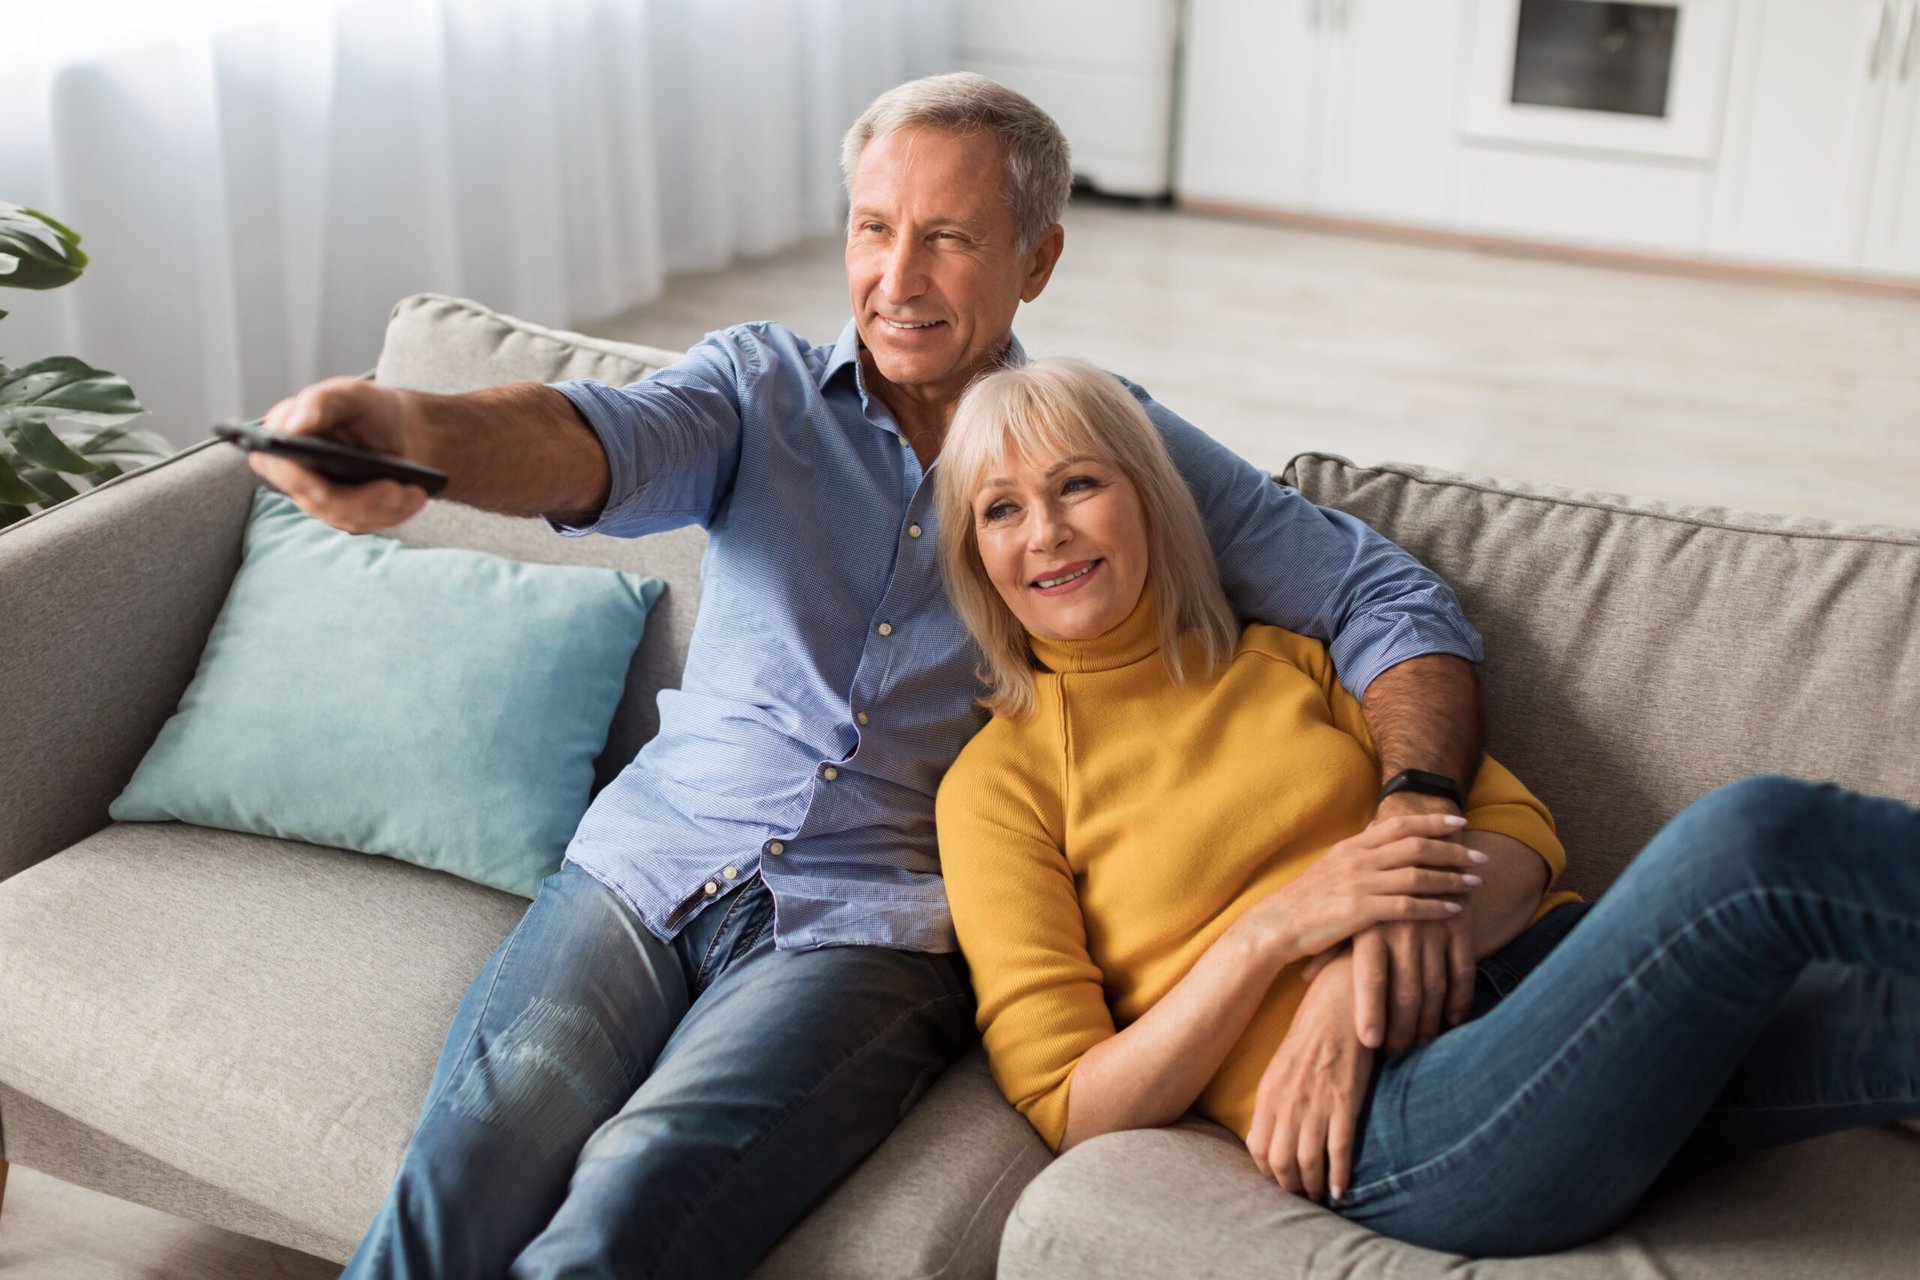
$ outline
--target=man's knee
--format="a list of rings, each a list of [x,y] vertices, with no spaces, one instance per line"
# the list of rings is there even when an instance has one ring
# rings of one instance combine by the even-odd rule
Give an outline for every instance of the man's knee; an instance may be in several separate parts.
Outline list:
[[[455,1114],[510,1133],[546,1151],[576,1150],[605,1118],[615,1112],[632,1091],[634,1072],[591,1010],[537,998],[526,1006],[469,1069],[446,1103]]]

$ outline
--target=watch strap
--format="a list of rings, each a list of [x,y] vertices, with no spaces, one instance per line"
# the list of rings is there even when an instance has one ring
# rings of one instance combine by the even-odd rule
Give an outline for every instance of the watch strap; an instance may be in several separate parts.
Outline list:
[[[1448,799],[1464,812],[1465,808],[1465,797],[1457,781],[1443,774],[1417,769],[1403,769],[1387,781],[1377,795],[1376,804],[1399,791],[1409,791]]]

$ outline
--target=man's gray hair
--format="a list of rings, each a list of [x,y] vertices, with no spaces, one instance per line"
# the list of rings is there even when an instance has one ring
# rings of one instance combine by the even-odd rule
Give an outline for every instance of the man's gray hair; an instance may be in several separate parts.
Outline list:
[[[861,154],[873,139],[905,127],[926,127],[966,133],[986,128],[1001,137],[1005,159],[1005,198],[1015,217],[1020,251],[1031,248],[1043,231],[1061,219],[1070,194],[1072,175],[1068,142],[1056,122],[1028,98],[978,73],[962,72],[928,77],[900,84],[875,99],[844,136],[841,151],[843,180],[849,190]]]

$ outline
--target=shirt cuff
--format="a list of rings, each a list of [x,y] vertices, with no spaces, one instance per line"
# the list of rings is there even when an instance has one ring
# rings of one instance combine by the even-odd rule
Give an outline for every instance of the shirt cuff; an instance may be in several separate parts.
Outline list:
[[[1443,608],[1436,602],[1434,607],[1413,614],[1404,603],[1349,619],[1328,647],[1341,683],[1357,698],[1363,697],[1367,687],[1380,673],[1411,658],[1440,654],[1459,657],[1477,665],[1483,660],[1483,646],[1478,632],[1454,608]]]
[[[636,490],[632,450],[633,433],[629,425],[631,410],[619,390],[593,380],[575,380],[547,384],[568,399],[595,433],[609,464],[610,478],[608,498],[598,515],[587,524],[569,524],[544,514],[540,518],[555,532],[565,536],[582,536],[599,531]]]

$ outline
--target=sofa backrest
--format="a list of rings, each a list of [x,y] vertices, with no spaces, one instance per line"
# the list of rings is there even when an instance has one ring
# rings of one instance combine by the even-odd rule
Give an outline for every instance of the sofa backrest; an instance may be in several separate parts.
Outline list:
[[[388,534],[412,545],[466,547],[533,562],[598,565],[626,569],[663,579],[669,587],[650,614],[644,638],[629,671],[627,689],[596,767],[596,791],[628,764],[658,728],[657,691],[678,685],[700,599],[700,565],[705,545],[704,532],[692,527],[637,539],[602,537],[566,538],[554,533],[539,519],[500,516],[440,501]],[[394,307],[374,377],[381,384],[442,394],[464,392],[520,380],[553,381],[590,377],[617,386],[633,382],[680,358],[681,353],[593,339],[540,327],[459,299],[424,293],[404,300]]]
[[[1476,478],[1410,466],[1359,467],[1341,458],[1308,453],[1293,460],[1283,479],[1311,500],[1355,514],[1411,552],[1452,584],[1487,645],[1482,675],[1489,752],[1513,769],[1551,807],[1570,855],[1566,885],[1592,895],[1605,886],[1658,828],[1694,797],[1742,775],[1777,772],[1830,781],[1920,804],[1920,531],[1746,513]]]

